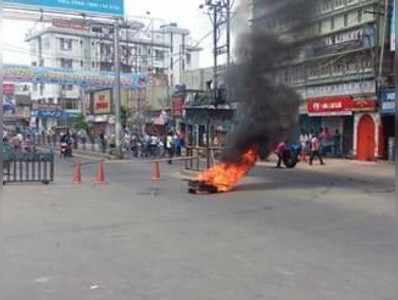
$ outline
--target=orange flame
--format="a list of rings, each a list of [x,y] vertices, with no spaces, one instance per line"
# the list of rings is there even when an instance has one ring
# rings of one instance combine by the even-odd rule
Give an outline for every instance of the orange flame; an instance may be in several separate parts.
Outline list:
[[[246,151],[242,156],[240,162],[236,163],[221,163],[205,171],[198,176],[197,180],[201,181],[208,185],[216,187],[218,192],[227,192],[231,190],[238,182],[241,178],[247,174],[252,167],[254,167],[258,157],[258,150],[254,147]]]

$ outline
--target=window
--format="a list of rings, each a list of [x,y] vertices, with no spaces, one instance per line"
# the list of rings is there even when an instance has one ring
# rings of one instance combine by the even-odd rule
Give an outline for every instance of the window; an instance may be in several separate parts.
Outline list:
[[[61,88],[63,91],[72,91],[73,89],[73,85],[69,85],[71,84],[67,85],[62,85]]]
[[[45,37],[44,39],[43,37],[42,44],[43,49],[49,49],[50,47],[50,41],[48,37]]]
[[[348,25],[348,14],[344,14],[344,27],[347,27]]]
[[[74,60],[70,59],[61,58],[61,68],[68,69],[72,69],[73,67],[73,61]]]
[[[359,14],[357,14],[358,22],[359,23],[363,22],[362,21],[362,11],[360,8],[357,13]]]
[[[334,30],[335,28],[335,21],[334,17],[331,17],[331,30]]]
[[[70,39],[60,38],[60,49],[63,50],[68,51],[72,50],[72,41],[73,43],[72,39]]]
[[[187,65],[190,65],[192,61],[191,53],[187,53],[186,56],[186,61]]]
[[[155,59],[159,61],[165,60],[164,59],[165,56],[164,51],[159,50],[155,50]]]
[[[322,22],[319,22],[318,25],[318,33],[322,33]]]

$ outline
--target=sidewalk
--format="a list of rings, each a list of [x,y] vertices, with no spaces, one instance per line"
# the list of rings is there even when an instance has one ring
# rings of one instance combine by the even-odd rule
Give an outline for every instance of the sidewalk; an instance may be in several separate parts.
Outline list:
[[[325,158],[324,160],[326,165],[324,166],[319,165],[319,161],[315,161],[312,166],[305,162],[299,162],[296,168],[304,170],[317,172],[322,173],[333,173],[341,175],[352,176],[380,177],[389,178],[395,178],[395,163],[387,161],[374,161],[374,162],[343,159]],[[258,162],[256,166],[265,167],[274,167],[276,164],[276,160],[272,155],[270,160],[265,162]]]

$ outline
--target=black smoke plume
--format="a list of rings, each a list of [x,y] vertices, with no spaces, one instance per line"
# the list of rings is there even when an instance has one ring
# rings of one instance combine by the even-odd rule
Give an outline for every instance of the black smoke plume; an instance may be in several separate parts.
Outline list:
[[[230,66],[226,72],[224,80],[229,90],[230,100],[238,102],[238,109],[234,129],[227,137],[226,146],[223,156],[223,162],[234,162],[239,160],[242,153],[251,147],[255,146],[259,148],[261,158],[266,158],[270,153],[274,144],[288,138],[292,131],[297,125],[300,96],[296,92],[282,83],[278,83],[276,79],[276,72],[283,64],[297,57],[300,46],[297,38],[310,20],[315,0],[256,0],[256,12],[264,13],[276,20],[281,19],[291,26],[293,30],[283,30],[278,33],[271,32],[266,22],[261,21],[268,19],[263,17],[254,15],[251,27],[245,32],[240,33],[237,39],[236,52],[236,62]]]

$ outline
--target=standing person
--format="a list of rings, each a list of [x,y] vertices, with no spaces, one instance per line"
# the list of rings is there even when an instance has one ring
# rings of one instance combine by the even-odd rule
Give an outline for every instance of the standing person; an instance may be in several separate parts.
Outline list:
[[[136,135],[134,133],[131,137],[129,144],[129,149],[131,152],[133,156],[133,157],[137,158],[138,156],[138,139]]]
[[[54,144],[54,140],[55,132],[53,128],[54,127],[49,127],[48,132],[47,130],[48,144],[51,146],[55,145]]]
[[[302,134],[300,136],[301,155],[301,161],[302,159],[305,163],[307,160],[306,154],[307,155],[309,137],[307,133],[303,131],[302,130]]]
[[[106,140],[104,132],[101,132],[99,136],[101,149],[104,154],[106,151]]]
[[[147,158],[149,156],[150,146],[150,142],[151,138],[150,138],[149,134],[145,133],[143,139],[143,157]]]
[[[33,143],[30,135],[28,134],[25,138],[23,144],[23,150],[27,152],[32,152],[33,148]]]
[[[324,164],[320,151],[321,147],[321,144],[317,134],[315,134],[311,140],[311,152],[309,164],[312,165],[314,159],[316,156],[319,160],[321,165],[325,165]]]
[[[276,168],[281,168],[281,166],[283,159],[283,155],[286,149],[287,142],[284,141],[284,142],[279,143],[275,151],[276,155],[278,156],[278,160]]]
[[[166,149],[168,153],[169,157],[168,163],[171,164],[172,164],[173,150],[174,145],[173,140],[173,136],[171,132],[169,132],[166,138]]]
[[[341,155],[341,135],[338,129],[337,128],[335,134],[333,138],[334,154],[336,157],[340,157]]]
[[[151,157],[155,157],[157,156],[158,140],[157,136],[153,133],[150,138],[150,155]]]
[[[177,132],[174,136],[175,149],[175,153],[177,157],[180,157],[181,155],[181,150],[182,146],[181,141],[181,135],[178,133]]]
[[[83,145],[83,149],[86,149],[87,135],[87,133],[85,129],[81,128],[78,132],[78,134],[77,132],[80,141]]]

